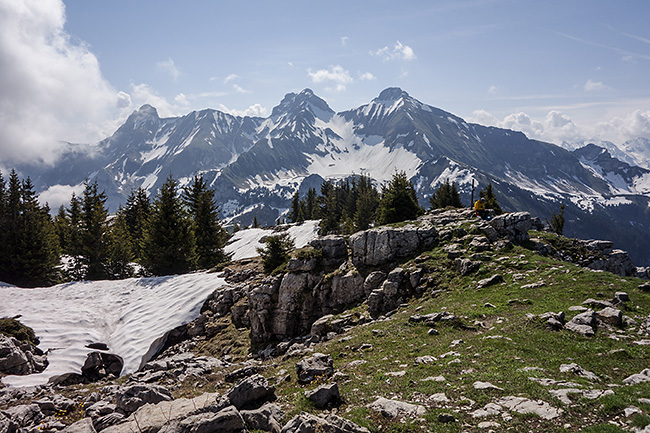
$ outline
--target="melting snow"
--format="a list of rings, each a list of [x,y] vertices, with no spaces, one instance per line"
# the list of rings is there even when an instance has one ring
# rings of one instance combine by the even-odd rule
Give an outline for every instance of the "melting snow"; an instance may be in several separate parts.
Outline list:
[[[151,278],[69,283],[47,288],[26,289],[14,287],[0,287],[0,316],[11,316],[21,315],[20,321],[33,329],[40,340],[39,349],[48,352],[49,365],[43,373],[24,376],[7,376],[1,380],[10,386],[32,386],[46,383],[50,377],[70,372],[79,372],[89,352],[94,350],[84,347],[88,344],[100,342],[108,345],[110,352],[120,355],[124,360],[123,374],[133,373],[160,347],[167,332],[198,317],[202,304],[214,290],[226,284],[219,274],[196,273],[184,275]]]
[[[233,260],[237,260],[259,256],[256,249],[265,246],[260,241],[263,237],[281,233],[280,231],[276,231],[277,227],[270,228],[252,228],[238,231],[233,236],[231,243],[226,246],[226,251],[234,253]],[[319,220],[309,220],[302,223],[290,225],[286,231],[293,240],[296,248],[301,248],[307,245],[309,242],[317,237]]]

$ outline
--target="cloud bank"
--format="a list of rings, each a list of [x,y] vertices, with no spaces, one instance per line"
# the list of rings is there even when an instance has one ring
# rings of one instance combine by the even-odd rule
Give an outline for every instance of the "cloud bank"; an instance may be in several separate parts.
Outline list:
[[[130,95],[115,90],[102,76],[97,59],[84,43],[74,44],[64,29],[65,19],[65,8],[61,0],[0,0],[0,125],[0,152],[4,161],[53,163],[63,147],[61,141],[86,142],[91,138],[96,140],[107,136],[101,125],[114,113],[131,105]]]

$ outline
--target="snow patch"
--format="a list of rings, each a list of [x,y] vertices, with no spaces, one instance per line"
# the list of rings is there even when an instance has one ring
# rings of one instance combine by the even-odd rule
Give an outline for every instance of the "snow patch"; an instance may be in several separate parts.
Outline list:
[[[80,373],[86,357],[93,349],[85,348],[87,344],[100,342],[108,345],[110,353],[115,353],[124,359],[123,375],[137,371],[162,345],[167,332],[198,317],[203,303],[214,290],[226,284],[219,274],[195,273],[184,275],[111,281],[76,282],[45,288],[26,289],[14,287],[0,287],[0,317],[21,315],[20,321],[33,329],[40,341],[39,348],[48,354],[49,365],[43,373],[25,376],[7,376],[2,379],[3,383],[12,386],[33,386],[47,383],[51,377],[70,372]]]

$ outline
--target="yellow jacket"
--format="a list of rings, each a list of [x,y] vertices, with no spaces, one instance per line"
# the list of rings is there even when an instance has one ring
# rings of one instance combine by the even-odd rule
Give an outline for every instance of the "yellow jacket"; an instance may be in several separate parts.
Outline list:
[[[477,200],[474,205],[474,210],[481,210],[485,209],[485,203],[480,200]]]

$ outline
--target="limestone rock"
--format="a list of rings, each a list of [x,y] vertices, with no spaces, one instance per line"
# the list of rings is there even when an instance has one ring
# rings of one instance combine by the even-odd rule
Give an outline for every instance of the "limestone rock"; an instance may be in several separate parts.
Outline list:
[[[330,415],[325,419],[303,412],[293,418],[282,428],[281,433],[370,433],[367,429],[359,426],[349,421],[334,415]]]
[[[534,401],[523,397],[511,396],[507,396],[496,401],[495,404],[521,414],[535,414],[544,419],[549,420],[557,418],[563,413],[562,409],[556,408],[541,400]]]
[[[311,391],[305,391],[304,395],[308,399],[313,402],[317,409],[323,409],[329,406],[336,406],[341,402],[341,398],[338,386],[336,383],[326,385],[322,385]]]
[[[20,375],[24,375],[36,373],[44,370],[47,365],[47,362],[39,349],[26,342],[21,342],[13,337],[0,334],[0,373]]]
[[[641,383],[646,382],[650,382],[650,368],[647,368],[637,374],[634,374],[628,377],[623,380],[623,384],[628,385],[632,385]]]
[[[623,314],[621,310],[612,307],[608,307],[595,313],[598,320],[611,325],[616,326],[620,326],[622,323]]]
[[[426,413],[426,408],[423,406],[400,401],[387,399],[380,396],[378,399],[366,406],[375,411],[380,413],[384,416],[391,418],[417,417],[422,416]]]
[[[251,410],[244,410],[240,411],[241,415],[249,429],[262,430],[260,431],[279,433],[281,430],[280,422],[284,414],[280,408],[276,405],[271,403],[267,403],[257,409]]]
[[[595,374],[591,372],[586,370],[575,363],[568,364],[564,364],[560,365],[559,370],[562,373],[570,373],[587,379],[593,381],[599,381],[600,379]]]
[[[490,221],[490,225],[494,228],[500,237],[505,237],[516,243],[522,243],[529,240],[528,232],[532,226],[532,220],[530,214],[527,212],[517,212],[513,213],[507,213],[496,216]]]
[[[586,336],[590,337],[595,335],[594,327],[596,322],[595,314],[591,309],[586,311],[578,314],[565,325],[565,328],[570,331]]]
[[[419,220],[398,228],[386,226],[379,227],[353,234],[349,240],[352,260],[355,266],[380,266],[394,261],[398,259],[416,254],[419,250],[433,246],[437,240],[437,231],[431,223],[425,220]]]
[[[148,403],[154,404],[159,402],[173,400],[169,390],[163,386],[146,384],[137,384],[120,389],[116,397],[116,403],[117,409],[129,414],[135,411],[140,407]]]
[[[245,432],[246,428],[242,416],[234,406],[229,406],[215,413],[209,412],[189,416],[178,423],[177,433],[212,432]]]
[[[455,258],[455,264],[456,268],[460,273],[460,274],[464,276],[476,272],[480,267],[480,262],[475,261],[465,258]]]
[[[488,278],[483,279],[478,282],[477,287],[478,289],[501,283],[505,280],[503,278],[500,274],[496,274]]]
[[[329,378],[334,374],[333,361],[331,356],[320,353],[316,353],[309,358],[303,359],[296,364],[296,370],[299,383],[304,384],[310,383],[317,378]]]
[[[84,418],[68,426],[62,430],[62,433],[97,433],[90,418]]]
[[[229,399],[230,403],[238,409],[248,408],[252,405],[255,405],[260,402],[265,402],[275,397],[275,387],[269,385],[267,379],[260,375],[257,374],[246,378],[241,381],[229,390],[224,396]]]

